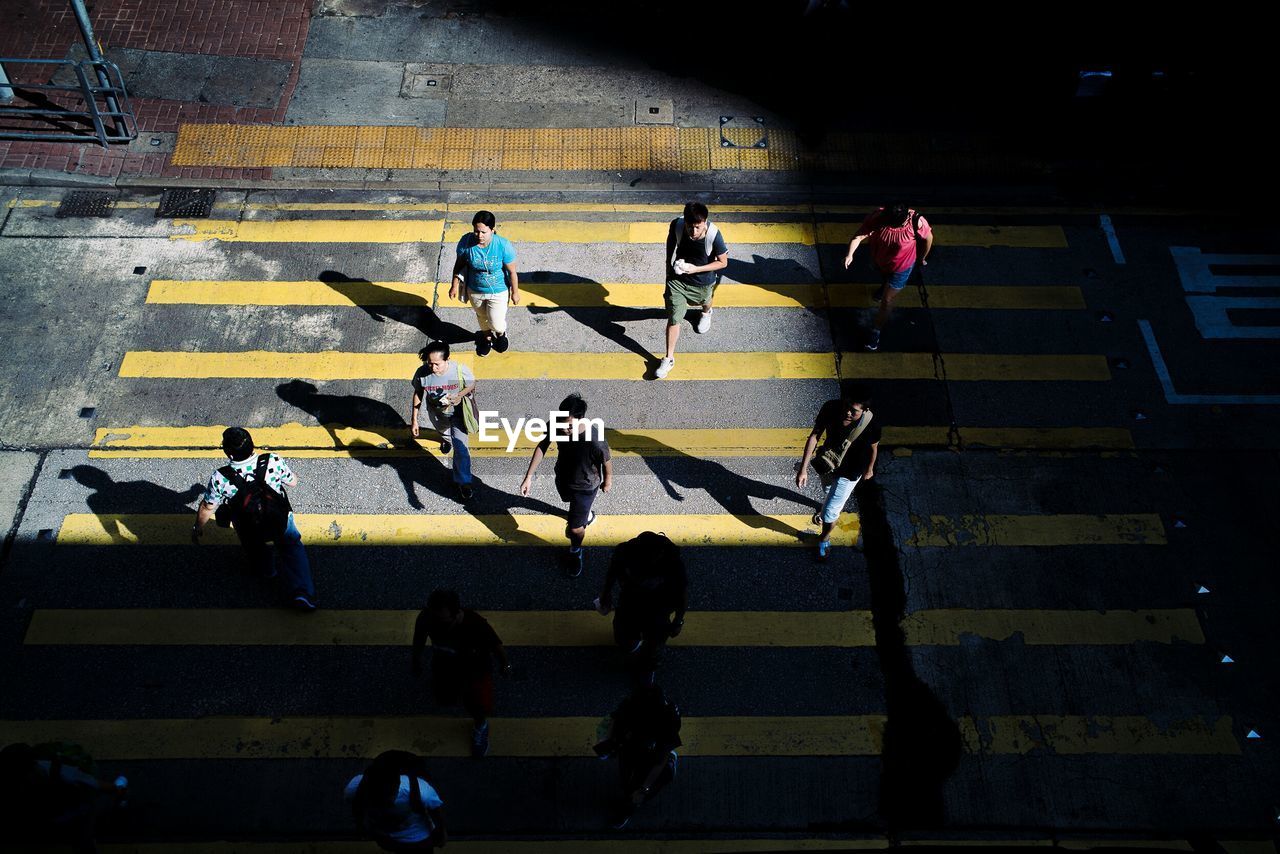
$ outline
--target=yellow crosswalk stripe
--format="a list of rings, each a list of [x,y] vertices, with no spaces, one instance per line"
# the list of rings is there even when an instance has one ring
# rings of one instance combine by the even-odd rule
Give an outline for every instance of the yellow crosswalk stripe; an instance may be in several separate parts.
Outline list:
[[[405,243],[410,242],[453,243],[472,231],[470,223],[437,219],[267,219],[175,219],[172,240],[243,242]],[[604,243],[665,244],[669,231],[669,222],[627,222],[596,220],[507,220],[500,224],[500,235],[516,243],[600,244]],[[733,256],[732,245],[848,243],[859,224],[847,222],[763,222],[733,222],[722,229]],[[1010,226],[998,227],[958,224],[935,228],[937,244],[947,246],[1034,248],[1065,248],[1068,244],[1061,226]]]
[[[1105,357],[1098,355],[1014,355],[946,353],[939,359],[928,353],[846,353],[842,355],[840,376],[845,379],[928,379],[941,377],[943,363],[947,379],[953,381],[1106,381],[1110,379],[1110,369]]]
[[[337,380],[342,379],[409,379],[422,363],[415,353],[397,353],[244,351],[230,352],[133,351],[126,353],[119,370],[121,377],[202,379],[233,378]],[[772,352],[680,353],[667,380],[702,381],[784,379],[823,379],[835,377],[835,353]],[[633,353],[585,353],[513,352],[483,362],[476,381],[530,379],[599,380],[644,380],[650,364]],[[1104,355],[1022,355],[946,354],[946,377],[956,381],[1106,381],[1111,377]],[[840,378],[921,380],[938,378],[940,370],[932,353],[845,353],[841,361]],[[472,353],[458,353],[453,359],[471,367],[478,360]]]
[[[310,717],[276,718],[210,717],[193,719],[0,721],[0,731],[8,742],[72,741],[92,746],[98,761],[370,758],[387,749],[408,749],[429,757],[468,757],[470,721],[459,718],[419,717]],[[1240,755],[1229,717],[1155,721],[1141,716],[1010,715],[958,720],[964,749],[974,755],[1024,755],[1030,752],[1065,755]],[[681,730],[682,756],[879,756],[887,718],[882,715],[853,716],[764,716],[684,717]],[[592,757],[599,717],[491,718],[491,757]]]
[[[817,852],[883,850],[890,846],[886,837],[826,839],[818,838],[780,838],[772,837],[741,839],[714,838],[612,839],[513,839],[509,838],[473,840],[459,838],[450,833],[447,851],[465,854],[740,854],[780,852]],[[237,841],[98,843],[96,849],[104,854],[278,854],[376,854],[380,849],[372,842],[349,840],[312,840],[305,842],[259,842]],[[14,854],[63,854],[67,846],[19,846],[10,850]]]
[[[535,546],[563,545],[563,519],[539,514],[492,515],[362,514],[301,514],[295,517],[304,542],[311,545],[512,545]],[[1071,515],[994,515],[961,517],[912,517],[918,531],[905,544],[913,547],[990,546],[1165,545],[1165,533],[1158,514]],[[680,545],[735,546],[797,546],[810,544],[805,535],[817,532],[808,515],[657,514],[602,516],[592,525],[590,542],[594,545],[615,545],[648,530],[663,531]],[[178,545],[188,542],[192,516],[180,514],[71,514],[65,515],[57,542],[67,545]],[[859,531],[856,514],[844,514],[837,526],[833,545],[852,545]],[[206,538],[212,544],[229,544],[235,541],[230,532],[210,526]]]
[[[530,546],[565,546],[564,518],[537,514],[489,515],[452,514],[298,514],[295,518],[304,544],[318,546],[468,546],[491,545]],[[810,546],[817,529],[806,514],[753,515],[741,516],[728,514],[610,515],[597,503],[600,516],[591,527],[587,543],[594,546],[614,546],[647,531],[662,531],[680,546],[753,546],[786,547]],[[64,545],[179,545],[190,542],[192,515],[175,514],[72,514],[65,516],[56,541]],[[831,542],[837,546],[853,545],[859,530],[856,514],[843,514]],[[236,541],[230,530],[207,526],[205,540],[211,544],[230,544]]]
[[[980,515],[912,517],[917,531],[905,544],[913,547],[992,546],[1139,545],[1163,545],[1167,543],[1164,527],[1158,514],[1123,514],[1091,515],[1077,514],[1021,515],[986,514]]]
[[[150,283],[146,302],[156,304],[227,305],[383,306],[430,306],[438,288],[439,308],[470,309],[446,298],[447,288],[433,283],[375,282],[159,280]],[[932,285],[929,289],[929,305],[941,309],[1079,310],[1086,307],[1080,288],[1069,286]],[[716,305],[720,308],[753,307],[869,307],[877,286],[865,284],[752,284],[722,283],[716,290]],[[653,308],[663,306],[663,283],[521,283],[521,302],[517,308],[606,307]],[[905,290],[894,304],[900,308],[920,307],[920,293],[914,288]]]
[[[604,434],[614,456],[673,457],[784,457],[797,455],[810,431],[806,428],[767,428],[607,429]],[[415,440],[407,427],[361,428],[338,424],[305,426],[293,424],[251,428],[256,446],[297,458],[340,457],[445,457],[438,448],[439,434],[427,429]],[[90,458],[223,458],[220,443],[224,425],[176,427],[138,425],[98,429],[88,454]],[[1130,431],[1120,428],[999,428],[961,427],[960,436],[965,445],[1013,449],[1128,449],[1134,446]],[[940,426],[891,426],[885,426],[881,443],[890,446],[928,447],[949,445],[948,427]],[[471,439],[471,454],[480,458],[530,453],[534,443],[522,433],[510,453],[504,436],[481,442],[479,434]]]
[[[319,645],[399,646],[411,643],[416,610],[321,610],[301,621],[276,609],[75,609],[36,609],[23,642],[30,645]],[[1205,641],[1197,616],[1192,609],[1118,611],[1010,610],[929,610],[912,613],[902,622],[909,645],[957,646],[966,639],[1006,640],[1013,638],[1026,645],[1125,645],[1139,642],[1200,644]],[[683,631],[669,643],[680,647],[870,647],[875,641],[870,611],[813,612],[689,611]],[[589,611],[485,611],[485,615],[507,646],[591,647],[613,645],[612,619]]]

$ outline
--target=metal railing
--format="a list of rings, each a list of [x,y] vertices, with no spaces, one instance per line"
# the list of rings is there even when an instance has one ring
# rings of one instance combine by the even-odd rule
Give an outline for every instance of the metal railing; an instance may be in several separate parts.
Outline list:
[[[137,127],[121,72],[115,63],[103,59],[73,60],[0,58],[0,64],[11,69],[22,65],[51,66],[58,69],[46,83],[31,83],[12,80],[0,84],[0,139],[79,142],[94,138],[105,148],[112,142],[129,142],[137,137]],[[68,70],[76,82],[56,82],[62,70]],[[20,79],[23,75],[11,74]]]

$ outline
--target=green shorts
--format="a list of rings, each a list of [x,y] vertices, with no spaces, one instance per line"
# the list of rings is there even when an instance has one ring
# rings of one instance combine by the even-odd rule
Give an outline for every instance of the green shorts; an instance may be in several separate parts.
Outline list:
[[[677,278],[667,280],[664,295],[664,299],[668,320],[668,326],[677,326],[682,322],[688,310],[691,305],[703,306],[712,299],[716,284],[700,285],[690,284]]]

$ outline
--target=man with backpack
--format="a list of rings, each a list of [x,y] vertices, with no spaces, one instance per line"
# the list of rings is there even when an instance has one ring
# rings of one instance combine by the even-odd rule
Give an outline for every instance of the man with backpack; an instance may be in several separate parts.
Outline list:
[[[431,782],[424,757],[403,750],[388,750],[378,755],[365,772],[352,778],[345,788],[344,798],[351,806],[354,818],[361,830],[368,833],[382,850],[392,852],[422,852],[445,846],[447,842],[443,802]]]
[[[666,244],[666,282],[664,296],[667,317],[665,357],[658,364],[654,375],[659,379],[665,378],[674,367],[676,346],[684,318],[691,305],[703,309],[694,329],[700,334],[709,331],[711,325],[714,291],[720,277],[720,273],[728,264],[727,246],[718,228],[710,222],[708,208],[700,202],[690,202],[685,205],[682,216],[672,220]]]
[[[894,202],[869,214],[850,242],[843,266],[848,270],[856,251],[863,241],[868,241],[871,247],[872,261],[881,276],[882,283],[875,296],[879,308],[865,348],[870,351],[878,351],[881,333],[889,317],[894,301],[907,284],[918,259],[921,266],[927,266],[927,258],[934,242],[930,225],[923,216],[903,202]],[[918,249],[918,244],[923,244],[922,251]]]
[[[285,487],[297,485],[297,476],[279,456],[270,453],[256,454],[253,440],[246,429],[235,427],[224,430],[221,447],[230,459],[229,464],[213,471],[198,509],[191,540],[198,545],[205,526],[212,517],[219,526],[234,528],[252,566],[264,577],[271,578],[276,576],[272,558],[272,547],[281,560],[293,605],[302,611],[315,611],[315,594],[308,557],[302,544]]]
[[[613,622],[615,642],[641,674],[654,670],[660,651],[669,638],[677,636],[682,629],[688,605],[686,569],[677,546],[664,534],[647,531],[615,548],[597,604],[599,614],[606,615],[614,608],[613,589],[616,583],[620,589]]]

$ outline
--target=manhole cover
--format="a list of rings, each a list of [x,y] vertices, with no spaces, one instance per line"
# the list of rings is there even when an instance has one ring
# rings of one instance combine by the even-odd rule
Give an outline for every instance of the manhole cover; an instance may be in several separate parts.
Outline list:
[[[740,117],[721,115],[719,120],[720,138],[720,147],[728,148],[768,149],[768,137],[765,129],[766,121],[764,117]]]
[[[165,189],[156,214],[156,218],[187,218],[208,217],[213,209],[215,193],[214,189],[200,188]]]
[[[76,190],[67,193],[63,198],[56,212],[57,218],[80,217],[108,217],[112,215],[115,202],[115,196],[112,192]]]

